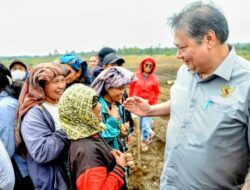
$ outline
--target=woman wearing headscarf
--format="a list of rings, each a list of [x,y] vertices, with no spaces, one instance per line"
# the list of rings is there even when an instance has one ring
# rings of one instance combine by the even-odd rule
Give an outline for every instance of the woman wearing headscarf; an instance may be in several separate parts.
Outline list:
[[[67,86],[68,87],[73,84],[77,83],[81,83],[89,86],[91,84],[92,80],[92,78],[88,67],[87,62],[76,56],[71,54],[67,54],[60,57],[60,63],[70,71],[66,78],[66,82]]]
[[[19,98],[18,121],[21,119],[21,133],[27,149],[27,156],[28,168],[30,176],[34,185],[35,189],[57,189],[64,190],[68,189],[68,178],[64,162],[65,155],[67,155],[67,151],[68,141],[65,133],[61,129],[57,107],[57,104],[66,86],[65,77],[69,71],[59,64],[52,63],[50,64],[43,64],[38,66],[33,70],[30,73],[25,83]]]
[[[105,125],[101,122],[100,105],[98,102],[98,95],[94,90],[82,84],[74,84],[65,91],[59,102],[59,113],[61,125],[71,142],[69,150],[69,158],[71,178],[72,185],[72,189],[77,190],[95,190],[108,189],[112,190],[123,189],[125,188],[124,177],[124,167],[132,164],[133,163],[131,154],[124,154],[119,151],[114,151],[99,134],[105,129]]]
[[[121,105],[123,95],[128,85],[132,82],[136,80],[135,74],[124,68],[115,66],[116,67],[111,67],[101,72],[91,85],[92,88],[96,90],[99,95],[99,102],[101,105],[102,122],[106,124],[106,129],[102,133],[102,137],[106,140],[109,145],[115,149],[119,150],[122,152],[126,152],[126,146],[124,142],[124,138],[126,138],[129,132],[129,122],[125,122],[125,114],[122,108],[122,103]]]

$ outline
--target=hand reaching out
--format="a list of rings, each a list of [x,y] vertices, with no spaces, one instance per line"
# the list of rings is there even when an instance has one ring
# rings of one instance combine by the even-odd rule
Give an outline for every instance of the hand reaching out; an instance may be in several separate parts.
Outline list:
[[[139,116],[147,116],[150,110],[150,106],[147,100],[145,100],[139,97],[134,96],[134,97],[127,98],[126,100],[123,104],[124,108],[129,111]]]

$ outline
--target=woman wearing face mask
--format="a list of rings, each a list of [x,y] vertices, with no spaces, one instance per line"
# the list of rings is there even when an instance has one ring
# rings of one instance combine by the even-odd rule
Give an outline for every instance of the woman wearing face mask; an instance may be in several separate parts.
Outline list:
[[[15,60],[10,64],[9,68],[11,72],[12,78],[15,81],[25,81],[26,77],[27,79],[28,73],[28,69],[26,64],[20,60]]]
[[[10,64],[9,69],[10,70],[13,82],[13,88],[15,88],[17,93],[17,100],[21,91],[25,81],[29,74],[28,69],[25,63],[20,60],[15,60]]]

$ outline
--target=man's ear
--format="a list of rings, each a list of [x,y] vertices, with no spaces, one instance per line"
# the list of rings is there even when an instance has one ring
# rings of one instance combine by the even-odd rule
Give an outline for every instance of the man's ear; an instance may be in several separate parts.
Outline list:
[[[204,35],[203,42],[208,45],[207,46],[210,50],[215,44],[217,39],[216,36],[215,32],[212,30],[210,30]]]

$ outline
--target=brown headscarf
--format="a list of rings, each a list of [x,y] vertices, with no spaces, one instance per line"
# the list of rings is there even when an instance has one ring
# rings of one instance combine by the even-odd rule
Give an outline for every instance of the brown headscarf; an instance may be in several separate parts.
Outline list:
[[[40,64],[35,67],[30,73],[24,85],[20,95],[19,98],[19,106],[17,116],[17,120],[21,119],[24,114],[32,107],[36,105],[41,105],[45,100],[45,95],[43,87],[41,86],[41,82],[51,81],[54,78],[60,75],[67,76],[67,75],[69,71],[64,67],[60,64],[54,63],[43,63],[45,64]]]

